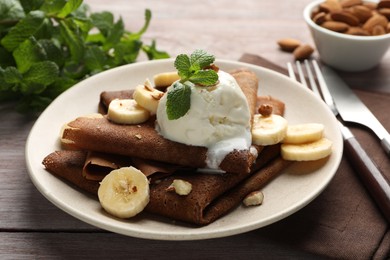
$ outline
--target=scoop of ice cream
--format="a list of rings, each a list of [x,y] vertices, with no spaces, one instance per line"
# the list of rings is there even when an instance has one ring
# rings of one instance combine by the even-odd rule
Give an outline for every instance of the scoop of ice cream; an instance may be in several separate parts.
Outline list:
[[[240,150],[249,149],[251,144],[250,121],[251,117],[247,100],[241,89],[234,78],[229,74],[220,70],[218,73],[219,81],[217,85],[209,87],[202,87],[189,83],[191,86],[191,105],[189,111],[183,116],[178,119],[172,120],[169,119],[166,111],[167,95],[166,94],[160,99],[157,112],[157,130],[167,139],[189,145],[204,146],[209,148],[208,159],[207,163],[210,168],[218,168],[219,164],[227,154],[235,149]]]

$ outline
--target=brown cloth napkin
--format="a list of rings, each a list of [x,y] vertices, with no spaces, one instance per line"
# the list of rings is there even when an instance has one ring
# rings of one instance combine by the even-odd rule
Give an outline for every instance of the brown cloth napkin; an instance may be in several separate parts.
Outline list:
[[[324,192],[311,203],[300,211],[281,221],[256,231],[260,235],[274,241],[301,249],[327,258],[348,259],[390,259],[390,233],[389,226],[362,183],[351,166],[353,162],[347,160],[344,156],[334,178]],[[365,128],[357,126],[351,126],[350,128],[362,146],[390,181],[390,160],[386,155],[375,135]],[[386,129],[390,129],[390,115],[389,110],[390,94],[364,91],[354,88],[355,92],[377,117],[382,123]],[[239,59],[241,61],[254,64],[287,74],[286,68],[277,65],[259,56],[249,54],[245,54]]]

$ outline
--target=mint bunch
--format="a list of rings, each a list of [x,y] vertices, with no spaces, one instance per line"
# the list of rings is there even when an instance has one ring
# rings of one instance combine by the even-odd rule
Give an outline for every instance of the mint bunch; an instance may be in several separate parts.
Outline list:
[[[190,56],[183,54],[178,55],[175,60],[174,65],[177,70],[180,77],[180,81],[174,83],[174,84],[167,94],[167,99],[166,110],[169,120],[175,120],[185,115],[191,107],[191,89],[189,82],[199,86],[206,87],[215,85],[218,81],[218,73],[217,75],[218,68],[213,65],[215,58],[214,56],[209,54],[203,50],[195,50]]]
[[[87,5],[83,4],[83,0],[0,0],[0,102],[9,101],[17,101],[17,110],[24,112],[40,112],[58,95],[79,81],[102,71],[122,65],[135,62],[140,52],[144,52],[150,59],[166,58],[170,56],[165,52],[157,50],[155,40],[149,45],[144,44],[141,38],[147,29],[151,19],[151,10],[145,10],[145,24],[138,32],[130,32],[125,30],[123,21],[120,17],[116,22],[113,14],[109,12],[90,13]]]

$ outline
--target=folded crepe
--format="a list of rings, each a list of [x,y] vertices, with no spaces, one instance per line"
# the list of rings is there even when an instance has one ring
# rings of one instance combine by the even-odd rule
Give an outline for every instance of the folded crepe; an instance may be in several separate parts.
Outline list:
[[[279,145],[275,145],[264,148],[253,167],[250,173],[240,175],[227,173],[221,174],[197,172],[192,169],[176,169],[170,176],[150,185],[150,201],[145,210],[148,212],[167,217],[171,219],[182,221],[199,225],[206,225],[221,217],[239,205],[247,194],[261,188],[284,169],[292,163],[284,160],[278,156],[280,149]],[[43,159],[43,163],[46,169],[52,174],[65,179],[80,188],[92,194],[96,195],[99,187],[99,181],[88,180],[83,176],[82,171],[84,165],[87,157],[87,152],[79,151],[64,150],[51,153]],[[192,183],[192,191],[186,196],[181,196],[167,189],[171,184],[174,179],[182,179]],[[159,166],[155,166],[157,170]]]
[[[80,117],[67,124],[62,133],[61,139],[66,148],[95,151],[132,157],[136,157],[196,168],[206,168],[206,159],[208,151],[206,147],[192,146],[176,142],[166,139],[155,130],[155,117],[150,118],[147,122],[136,125],[122,125],[116,124],[108,120],[106,116],[96,117],[91,117]],[[250,172],[252,164],[256,161],[257,154],[262,148],[254,145],[254,149],[242,150],[235,150],[229,153],[220,164],[219,168],[227,172],[234,173],[246,173]],[[231,72],[231,73],[241,88],[247,99],[252,116],[256,113],[257,105],[257,99],[258,79],[255,73],[246,69],[241,69]],[[105,106],[116,95],[128,95],[128,92],[119,92],[113,95],[105,94],[110,97],[105,102]]]
[[[62,143],[65,147],[75,149],[52,152],[43,161],[45,168],[52,174],[65,179],[83,190],[96,195],[99,187],[99,181],[114,168],[132,165],[142,171],[150,180],[151,195],[146,211],[170,218],[200,225],[206,225],[221,217],[237,206],[247,194],[262,187],[291,163],[281,159],[279,155],[280,149],[279,145],[263,147],[255,147],[260,155],[256,157],[248,151],[234,151],[227,155],[219,167],[228,173],[222,174],[211,174],[197,172],[195,168],[204,168],[207,151],[205,147],[190,146],[166,140],[155,131],[154,124],[155,117],[145,123],[131,126],[113,124],[102,115],[97,116],[81,117],[69,123],[63,131],[62,138]],[[237,70],[232,73],[246,95],[253,115],[261,104],[272,104],[274,114],[284,115],[284,103],[269,96],[257,96],[257,78],[253,73],[246,70]],[[99,110],[106,113],[109,102],[115,98],[132,98],[132,90],[103,92],[100,99]],[[189,181],[192,185],[192,192],[186,196],[179,196],[174,192],[166,190],[177,177]]]

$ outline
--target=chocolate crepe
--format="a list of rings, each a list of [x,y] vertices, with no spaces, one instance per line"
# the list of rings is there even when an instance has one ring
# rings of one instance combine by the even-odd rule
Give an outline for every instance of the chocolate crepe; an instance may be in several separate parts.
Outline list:
[[[243,198],[251,192],[259,189],[280,173],[284,169],[289,166],[292,162],[286,161],[278,157],[280,149],[280,145],[273,145],[264,149],[254,165],[251,172],[244,175],[230,174],[217,174],[201,173],[191,170],[179,169],[171,176],[163,179],[159,182],[150,186],[150,201],[145,210],[149,212],[177,220],[200,225],[206,225],[214,221],[229,212],[242,202]],[[81,151],[64,150],[51,153],[43,159],[43,163],[45,167],[49,172],[66,180],[80,188],[92,194],[96,195],[99,187],[99,181],[88,180],[82,176],[82,170],[88,153]],[[190,194],[186,196],[181,196],[167,189],[174,179],[181,179],[189,181],[192,185],[192,190]]]
[[[164,138],[155,130],[155,118],[153,117],[143,124],[135,125],[121,125],[110,122],[106,117],[80,117],[69,123],[62,133],[62,141],[69,148],[102,152],[141,158],[198,168],[206,168],[207,147],[191,146],[171,141]],[[252,165],[256,159],[257,154],[249,150],[234,150],[226,156],[219,166],[222,170],[232,173],[249,173]],[[245,69],[241,69],[232,72],[232,74],[243,91],[247,99],[252,116],[255,114],[257,106],[257,99],[258,79],[255,73]],[[123,92],[113,93],[122,95]],[[259,152],[260,148],[256,147]]]

